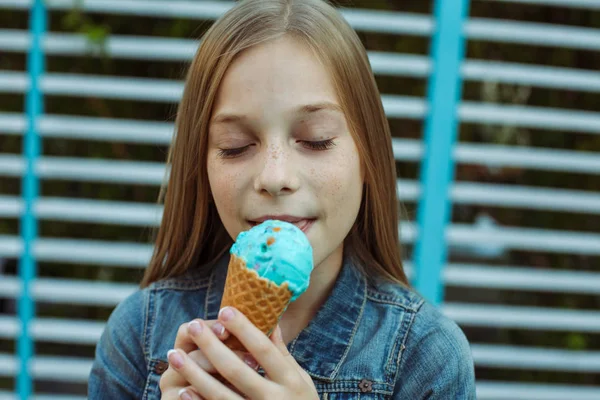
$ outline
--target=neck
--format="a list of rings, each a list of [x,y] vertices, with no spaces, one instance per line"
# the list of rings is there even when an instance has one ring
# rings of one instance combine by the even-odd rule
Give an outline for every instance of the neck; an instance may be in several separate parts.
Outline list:
[[[343,256],[343,243],[332,253],[315,268],[311,274],[309,287],[297,300],[290,304],[280,320],[280,324],[284,341],[286,344],[292,341],[309,323],[320,308],[324,303],[332,290],[342,266]]]

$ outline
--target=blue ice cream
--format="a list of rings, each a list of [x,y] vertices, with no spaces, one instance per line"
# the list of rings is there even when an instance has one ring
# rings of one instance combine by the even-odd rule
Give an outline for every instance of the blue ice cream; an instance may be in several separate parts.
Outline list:
[[[313,253],[312,248],[305,234],[293,224],[277,220],[268,220],[247,231],[241,232],[229,252],[244,260],[247,267],[256,271],[259,276],[268,279],[279,286],[286,282],[292,294],[292,301],[296,300],[309,286],[310,276],[313,269]]]

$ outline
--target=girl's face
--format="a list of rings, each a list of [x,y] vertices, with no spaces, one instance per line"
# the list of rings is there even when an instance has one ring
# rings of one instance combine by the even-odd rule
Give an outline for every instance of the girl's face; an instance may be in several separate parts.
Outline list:
[[[304,231],[313,247],[315,267],[331,256],[336,258],[341,256],[344,240],[356,219],[361,202],[363,179],[359,155],[327,72],[310,50],[288,36],[247,49],[237,57],[228,69],[220,86],[213,110],[209,131],[209,147],[207,159],[207,171],[214,202],[225,228],[233,239],[240,233],[267,219],[277,219],[291,222]]]

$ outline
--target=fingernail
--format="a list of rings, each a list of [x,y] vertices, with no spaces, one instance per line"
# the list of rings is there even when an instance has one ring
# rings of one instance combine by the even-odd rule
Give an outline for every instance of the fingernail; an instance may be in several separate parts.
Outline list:
[[[247,365],[253,369],[255,369],[258,367],[258,363],[257,362],[252,355],[248,354],[247,353],[244,357],[244,361]]]
[[[218,336],[222,336],[224,333],[225,328],[224,327],[220,322],[216,322],[212,327],[214,333]]]
[[[195,320],[193,320],[188,323],[188,331],[190,334],[195,336],[200,334],[202,332],[203,328],[202,324]]]
[[[182,367],[184,363],[183,358],[176,350],[172,349],[170,350],[169,350],[167,354],[169,362],[176,368],[178,368],[178,369]]]
[[[185,388],[182,388],[178,393],[180,399],[185,400],[192,400],[192,398],[190,394],[189,394]]]
[[[226,307],[222,309],[221,309],[219,313],[219,318],[224,321],[228,321],[232,319],[234,317],[234,313],[231,307]]]

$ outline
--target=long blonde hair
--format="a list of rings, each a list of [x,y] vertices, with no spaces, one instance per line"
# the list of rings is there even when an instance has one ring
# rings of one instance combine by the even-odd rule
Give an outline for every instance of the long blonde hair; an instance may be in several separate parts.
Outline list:
[[[365,174],[365,182],[362,201],[357,219],[345,241],[345,248],[357,258],[365,274],[409,286],[403,267],[398,234],[398,201],[396,193],[396,173],[391,144],[391,135],[377,86],[364,48],[358,36],[336,9],[324,0],[242,0],[216,21],[206,33],[188,71],[183,96],[179,105],[175,124],[176,132],[169,151],[167,163],[170,167],[170,177],[159,193],[159,203],[164,202],[163,220],[155,235],[154,253],[141,283],[141,288],[161,279],[181,275],[189,269],[213,262],[228,250],[232,242],[219,217],[211,195],[206,166],[208,124],[219,85],[228,67],[239,53],[254,45],[289,34],[308,46],[328,70],[358,149]]]

